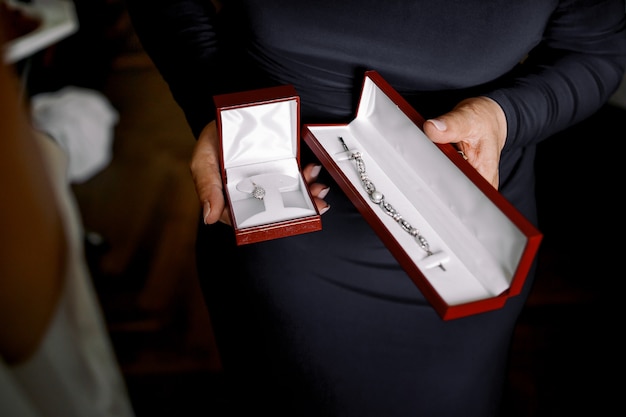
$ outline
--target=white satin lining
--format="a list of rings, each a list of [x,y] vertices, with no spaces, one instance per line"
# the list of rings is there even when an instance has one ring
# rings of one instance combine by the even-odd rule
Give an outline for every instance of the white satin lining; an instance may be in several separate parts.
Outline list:
[[[296,157],[298,132],[297,119],[297,103],[293,100],[271,103],[257,104],[221,111],[221,128],[224,162],[226,169],[234,167],[269,161]]]

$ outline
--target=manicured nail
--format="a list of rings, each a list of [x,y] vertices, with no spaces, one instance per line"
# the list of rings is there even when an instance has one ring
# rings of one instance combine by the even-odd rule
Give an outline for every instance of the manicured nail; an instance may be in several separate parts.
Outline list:
[[[311,172],[311,176],[314,178],[316,178],[319,174],[321,172],[322,166],[320,165],[316,165],[312,168]]]
[[[211,209],[210,204],[208,201],[203,203],[203,217],[204,223],[206,226],[207,222],[207,217],[209,216]]]
[[[320,210],[320,215],[324,214],[325,213],[330,209],[330,205],[328,205],[324,207]]]
[[[324,199],[328,194],[330,190],[330,187],[326,187],[328,188],[325,188],[318,193],[318,198]]]
[[[442,121],[437,119],[431,119],[428,121],[432,122],[437,129],[437,130],[441,131],[445,131],[447,128],[446,124]]]

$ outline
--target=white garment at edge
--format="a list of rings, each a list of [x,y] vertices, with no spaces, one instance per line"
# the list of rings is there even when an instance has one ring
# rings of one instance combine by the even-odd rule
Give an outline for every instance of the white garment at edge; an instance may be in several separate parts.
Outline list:
[[[0,417],[135,417],[133,412],[124,381],[108,335],[84,256],[81,224],[78,210],[70,190],[67,177],[67,157],[58,144],[48,137],[40,134],[43,153],[47,158],[49,173],[54,182],[55,192],[62,213],[69,242],[69,265],[63,294],[44,337],[35,354],[25,362],[15,366],[10,366],[0,359]]]
[[[112,158],[112,145],[114,137],[114,127],[119,119],[119,114],[104,95],[98,91],[72,86],[67,86],[57,91],[38,94],[31,98],[31,114],[33,126],[39,130],[48,134],[57,142],[68,156],[69,160],[66,171],[66,176],[71,183],[81,183],[89,179],[109,164]]]

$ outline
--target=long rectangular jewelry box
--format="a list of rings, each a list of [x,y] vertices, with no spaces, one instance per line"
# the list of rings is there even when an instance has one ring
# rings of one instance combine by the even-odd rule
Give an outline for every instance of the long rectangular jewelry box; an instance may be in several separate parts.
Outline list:
[[[349,124],[308,124],[303,126],[301,136],[395,257],[442,318],[450,320],[501,308],[509,298],[519,294],[542,240],[542,234],[468,163],[451,144],[439,145],[432,142],[422,131],[424,118],[374,70],[365,74],[356,116]]]

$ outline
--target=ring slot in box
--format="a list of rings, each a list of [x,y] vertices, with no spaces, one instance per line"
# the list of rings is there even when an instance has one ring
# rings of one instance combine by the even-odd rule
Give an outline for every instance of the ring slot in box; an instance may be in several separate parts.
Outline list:
[[[299,97],[292,86],[280,86],[237,93],[218,95],[213,98],[217,109],[217,126],[220,139],[222,175],[237,244],[245,244],[321,230],[321,218],[302,174],[299,160],[300,132]]]
[[[366,73],[356,118],[347,124],[310,124],[303,126],[303,138],[350,199],[394,255],[443,319],[453,319],[502,307],[508,298],[519,294],[542,239],[542,234],[460,156],[452,145],[435,145],[422,131],[423,118],[374,70]],[[384,195],[387,211],[372,200],[361,178],[363,170],[370,184]],[[428,242],[426,251],[415,236],[417,232]]]

